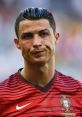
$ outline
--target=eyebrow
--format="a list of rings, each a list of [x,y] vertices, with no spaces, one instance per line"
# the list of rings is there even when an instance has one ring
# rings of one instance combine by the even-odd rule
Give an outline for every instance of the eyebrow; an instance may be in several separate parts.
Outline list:
[[[49,30],[47,29],[43,29],[39,31],[45,31],[49,32]]]
[[[33,34],[33,31],[26,31],[28,32],[23,32],[21,36],[21,37],[27,34]],[[43,29],[38,31],[39,32],[43,32],[44,31],[49,32],[49,30],[47,29]]]
[[[36,31],[26,31],[28,32],[23,32],[22,34],[32,33]],[[47,29],[42,29],[38,31],[35,32],[46,31],[50,31]]]
[[[30,36],[28,35],[33,35],[33,33],[31,32],[23,32],[21,36],[21,38],[22,38],[27,35]]]

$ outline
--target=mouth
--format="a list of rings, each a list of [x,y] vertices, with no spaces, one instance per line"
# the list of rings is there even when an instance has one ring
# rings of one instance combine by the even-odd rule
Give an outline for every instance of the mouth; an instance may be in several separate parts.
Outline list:
[[[37,51],[32,51],[31,54],[35,56],[40,56],[44,55],[45,51],[44,50],[41,50]]]

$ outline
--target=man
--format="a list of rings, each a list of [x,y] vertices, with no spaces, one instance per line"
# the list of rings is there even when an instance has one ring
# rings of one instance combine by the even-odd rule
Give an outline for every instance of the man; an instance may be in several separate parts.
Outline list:
[[[48,10],[39,8],[29,8],[20,13],[20,14],[16,20],[15,27],[16,35],[18,36],[14,40],[16,46],[21,52],[24,59],[24,68],[19,69],[18,72],[12,75],[7,79],[0,84],[0,117],[53,117],[61,117],[59,116],[66,117],[81,117],[82,113],[82,86],[80,82],[55,70],[55,44],[58,43],[59,39],[59,33],[56,32],[56,25],[53,16]]]

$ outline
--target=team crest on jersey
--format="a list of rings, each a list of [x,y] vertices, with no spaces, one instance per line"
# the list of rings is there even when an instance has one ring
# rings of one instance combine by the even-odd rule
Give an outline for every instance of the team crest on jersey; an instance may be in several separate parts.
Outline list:
[[[60,102],[63,108],[63,112],[62,115],[64,115],[66,117],[73,117],[77,115],[74,113],[73,112],[72,103],[70,98],[69,98],[65,95],[61,95]]]

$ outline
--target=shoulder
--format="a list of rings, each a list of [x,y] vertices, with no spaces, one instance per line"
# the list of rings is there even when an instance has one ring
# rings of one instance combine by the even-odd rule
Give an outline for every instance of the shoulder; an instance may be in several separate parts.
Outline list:
[[[15,86],[17,83],[16,84],[18,77],[19,73],[17,71],[16,73],[11,75],[12,76],[8,76],[10,77],[0,83],[0,99],[4,99],[5,96],[6,98],[9,93],[10,95],[11,90],[15,88]]]
[[[19,71],[21,70],[20,68],[17,72],[11,75],[5,80],[0,83],[0,89],[4,89],[12,87],[14,85],[16,85],[19,80],[19,78],[20,80],[22,76],[21,76]]]
[[[0,103],[5,101],[6,100],[11,101],[17,99],[18,99],[23,96],[28,94],[26,93],[28,92],[29,94],[30,90],[34,89],[29,82],[28,82],[23,78],[19,72],[15,72],[17,73],[11,75],[9,78],[4,81],[0,83]]]
[[[69,91],[70,92],[74,92],[78,90],[78,91],[82,92],[82,83],[74,78],[70,76],[64,74],[60,72],[56,71],[56,80],[58,87],[62,90]]]
[[[11,75],[6,79],[0,83],[0,88],[3,87],[1,88],[6,88],[7,87],[12,83],[16,81],[18,74],[18,72],[16,72],[16,73]]]

